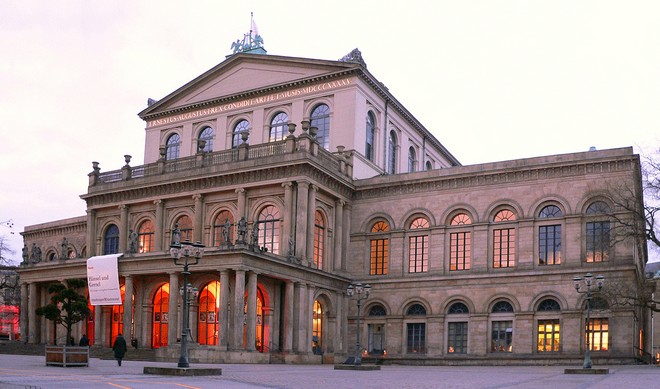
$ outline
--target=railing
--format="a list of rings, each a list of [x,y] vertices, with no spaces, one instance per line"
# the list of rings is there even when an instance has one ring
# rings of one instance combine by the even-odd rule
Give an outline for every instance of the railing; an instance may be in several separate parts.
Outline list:
[[[636,358],[639,361],[646,364],[655,364],[658,362],[653,354],[650,353],[637,347],[634,347]]]

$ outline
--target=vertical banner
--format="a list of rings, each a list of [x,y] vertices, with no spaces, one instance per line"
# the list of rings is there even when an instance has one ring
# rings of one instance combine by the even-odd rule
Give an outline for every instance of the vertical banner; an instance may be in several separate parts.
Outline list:
[[[114,254],[92,257],[87,260],[87,277],[90,303],[94,306],[105,305],[122,305],[118,273],[118,257],[124,254]]]

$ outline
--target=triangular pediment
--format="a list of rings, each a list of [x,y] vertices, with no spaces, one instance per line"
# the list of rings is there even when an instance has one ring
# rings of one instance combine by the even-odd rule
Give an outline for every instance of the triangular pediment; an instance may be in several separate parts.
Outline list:
[[[355,63],[319,60],[251,54],[239,54],[229,58],[149,107],[139,114],[142,117],[187,107],[246,92],[299,81],[358,67]]]

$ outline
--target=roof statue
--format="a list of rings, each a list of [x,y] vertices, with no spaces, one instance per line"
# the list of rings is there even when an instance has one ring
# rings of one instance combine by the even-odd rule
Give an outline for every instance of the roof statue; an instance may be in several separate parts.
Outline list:
[[[244,34],[243,40],[239,39],[232,43],[231,47],[233,54],[245,52],[249,52],[257,54],[266,54],[266,51],[263,46],[263,38],[259,34],[256,24],[253,19],[253,15],[251,12],[251,25],[249,33]]]
[[[366,70],[367,66],[365,62],[362,57],[362,55],[359,49],[355,48],[355,49],[337,61],[344,62],[353,62],[358,63],[364,67]]]

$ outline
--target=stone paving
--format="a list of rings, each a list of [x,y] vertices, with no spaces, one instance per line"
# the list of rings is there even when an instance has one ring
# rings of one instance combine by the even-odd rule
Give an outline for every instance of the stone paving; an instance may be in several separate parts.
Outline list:
[[[613,389],[660,388],[660,367],[640,365],[632,366],[608,366],[610,375],[565,375],[564,370],[567,366],[450,367],[408,366],[382,366],[381,371],[358,371],[334,370],[333,365],[280,365],[192,364],[191,367],[213,367],[222,369],[222,376],[198,377],[178,377],[145,375],[142,370],[146,366],[174,367],[175,363],[158,363],[138,361],[124,361],[119,368],[114,360],[91,359],[89,367],[73,367],[67,368],[46,366],[43,356],[0,355],[0,388],[7,389],[30,388],[133,388],[137,389],[148,388],[211,388],[244,389],[266,388],[289,389],[381,389],[394,388],[399,389],[472,388],[495,389],[501,388],[568,389]]]

